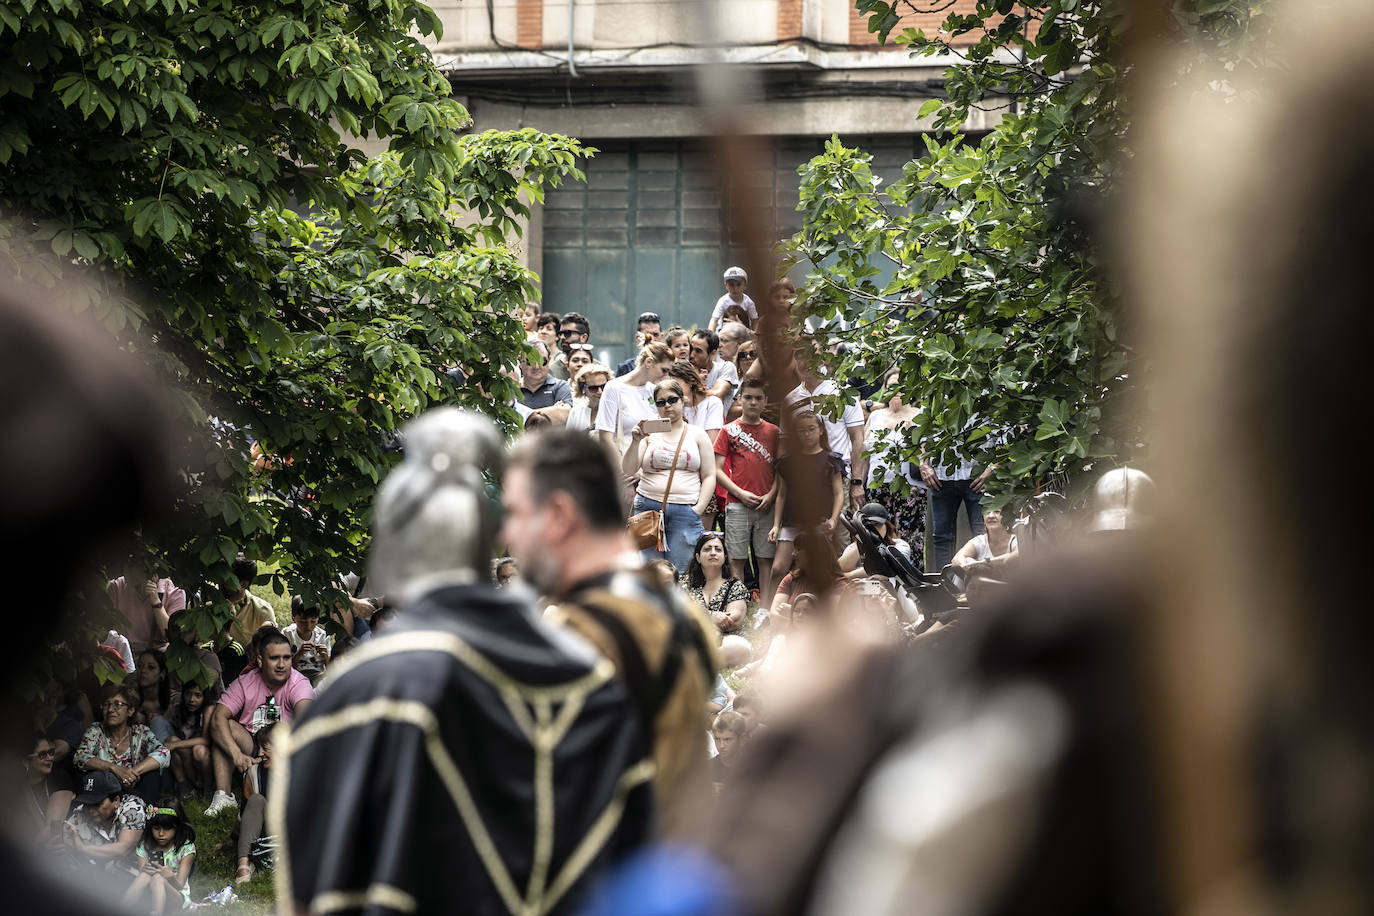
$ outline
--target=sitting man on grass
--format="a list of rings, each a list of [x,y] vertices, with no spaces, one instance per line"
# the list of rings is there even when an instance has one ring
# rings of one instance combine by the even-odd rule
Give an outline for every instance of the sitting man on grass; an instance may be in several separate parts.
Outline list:
[[[216,790],[205,815],[212,817],[237,808],[237,800],[229,789],[233,770],[244,772],[254,763],[254,735],[268,724],[278,721],[290,721],[308,707],[315,695],[308,679],[292,666],[293,653],[289,639],[274,627],[263,627],[266,632],[255,638],[259,648],[259,666],[246,671],[228,687],[221,701],[212,711],[209,730],[213,743],[213,760]]]

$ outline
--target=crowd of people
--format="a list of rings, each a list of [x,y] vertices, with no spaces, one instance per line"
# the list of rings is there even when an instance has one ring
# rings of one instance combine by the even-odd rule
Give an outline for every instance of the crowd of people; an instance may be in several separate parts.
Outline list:
[[[216,638],[199,644],[183,613],[207,596],[189,595],[168,578],[140,573],[117,577],[108,584],[110,606],[118,621],[95,648],[107,668],[122,675],[103,685],[90,670],[69,685],[49,684],[45,700],[32,719],[32,749],[24,757],[29,819],[23,833],[65,863],[126,879],[128,903],[163,911],[190,905],[188,882],[195,858],[194,834],[182,805],[200,805],[208,817],[238,816],[236,880],[245,881],[270,860],[270,842],[264,842],[266,797],[272,757],[272,731],[277,722],[288,722],[308,707],[332,660],[381,631],[396,612],[379,599],[340,598],[326,611],[296,595],[290,601],[291,624],[281,627],[270,603],[249,590],[258,575],[258,564],[239,556],[221,594],[234,611]],[[171,640],[191,647],[200,665],[197,675],[183,681],[167,664]],[[357,579],[339,582],[341,594]]]
[[[867,379],[842,379],[832,375],[828,351],[805,335],[782,365],[769,366],[758,338],[759,309],[749,294],[747,272],[734,265],[723,272],[724,291],[698,327],[664,326],[658,313],[645,312],[636,319],[635,355],[613,368],[594,361],[591,323],[582,313],[552,314],[531,305],[523,316],[534,355],[519,364],[520,395],[514,406],[528,429],[560,426],[597,436],[621,457],[627,497],[636,513],[657,508],[663,519],[662,538],[645,557],[664,559],[684,578],[702,535],[715,529],[723,533],[728,578],[743,584],[766,620],[777,597],[776,585],[793,570],[798,532],[820,529],[840,556],[852,540],[839,516],[864,507],[866,519],[881,516],[890,538],[914,564],[932,569],[985,563],[992,554],[957,552],[958,512],[963,506],[971,536],[984,537],[982,498],[993,466],[973,447],[950,468],[934,460],[904,461],[919,408],[904,402],[898,371]],[[789,311],[797,290],[784,278],[769,286],[773,307]],[[1016,543],[997,540],[998,556],[1016,557]],[[813,497],[789,495],[785,480]]]
[[[656,676],[631,664],[627,638],[691,688],[664,688],[648,718],[655,722],[656,793],[666,821],[687,817],[675,808],[690,783],[725,784],[738,756],[766,726],[758,679],[782,664],[790,637],[828,600],[834,581],[850,587],[867,579],[861,555],[841,517],[847,515],[920,567],[926,550],[926,504],[933,506],[932,563],[956,567],[960,584],[1016,561],[1017,544],[996,514],[978,508],[990,469],[974,455],[956,469],[902,461],[894,450],[906,446],[916,409],[904,404],[896,372],[863,387],[830,377],[823,350],[805,336],[785,364],[768,365],[756,333],[759,315],[741,268],[724,272],[725,291],[700,328],[665,327],[652,312],[638,316],[635,357],[613,368],[594,361],[590,324],[583,315],[525,312],[529,351],[519,364],[519,411],[540,455],[517,451],[505,492],[509,517],[549,508],[550,488],[570,469],[605,464],[611,476],[600,482],[574,481],[580,525],[608,539],[587,577],[573,574],[581,561],[570,553],[555,573],[548,568],[560,545],[508,521],[501,544],[509,552],[480,571],[497,588],[530,590],[546,620],[581,633],[632,679]],[[128,902],[162,911],[188,906],[196,845],[182,805],[200,806],[206,817],[238,817],[236,880],[245,881],[269,862],[267,824],[274,727],[301,718],[335,670],[396,616],[399,595],[369,594],[366,580],[346,574],[335,584],[340,597],[324,607],[293,595],[288,626],[280,626],[272,605],[253,591],[258,565],[240,555],[219,596],[189,595],[166,576],[135,569],[110,581],[107,592],[118,621],[98,647],[123,680],[75,685],[50,698],[36,718],[32,751],[24,760],[35,841],[71,862],[123,876]],[[614,580],[606,561],[625,534],[625,512],[653,515],[658,526],[642,553],[644,580]],[[234,614],[214,640],[200,643],[182,615],[212,596],[229,602]],[[634,622],[645,605],[691,622],[673,632],[671,653],[654,643],[664,635]],[[170,641],[184,643],[201,662],[199,674],[184,681],[167,666]],[[966,506],[974,538],[955,552],[955,509]],[[769,289],[775,303],[786,309],[796,291],[786,279]],[[631,620],[629,638],[607,622],[607,606]],[[877,628],[890,636],[901,631],[892,619]]]

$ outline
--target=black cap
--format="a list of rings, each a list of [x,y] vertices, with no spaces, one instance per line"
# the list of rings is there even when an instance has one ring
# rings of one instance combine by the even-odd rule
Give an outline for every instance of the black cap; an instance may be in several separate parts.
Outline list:
[[[113,774],[105,771],[87,772],[78,785],[78,791],[76,795],[76,802],[83,804],[94,804],[102,801],[111,796],[122,794],[123,790],[119,782]]]
[[[865,520],[872,521],[879,521],[885,523],[891,523],[891,518],[888,512],[884,506],[877,502],[869,502],[860,508],[860,514]]]

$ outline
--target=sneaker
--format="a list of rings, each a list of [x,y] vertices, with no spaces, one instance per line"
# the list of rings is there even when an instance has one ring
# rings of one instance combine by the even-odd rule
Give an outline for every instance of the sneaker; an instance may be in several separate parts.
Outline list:
[[[231,793],[227,793],[217,789],[210,804],[205,810],[206,817],[216,817],[224,811],[237,808],[237,802],[235,796]]]

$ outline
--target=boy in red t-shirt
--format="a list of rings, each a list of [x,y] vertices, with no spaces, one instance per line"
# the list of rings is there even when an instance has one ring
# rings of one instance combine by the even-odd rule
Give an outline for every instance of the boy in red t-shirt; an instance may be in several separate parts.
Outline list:
[[[772,524],[772,509],[779,483],[775,471],[780,439],[779,427],[762,419],[766,398],[765,384],[760,378],[747,378],[740,384],[737,399],[742,411],[741,418],[724,426],[717,435],[714,447],[718,474],[717,479],[725,493],[724,539],[734,577],[743,579],[751,546],[759,569],[760,605],[766,608],[771,600],[771,561],[776,547],[767,537]]]

